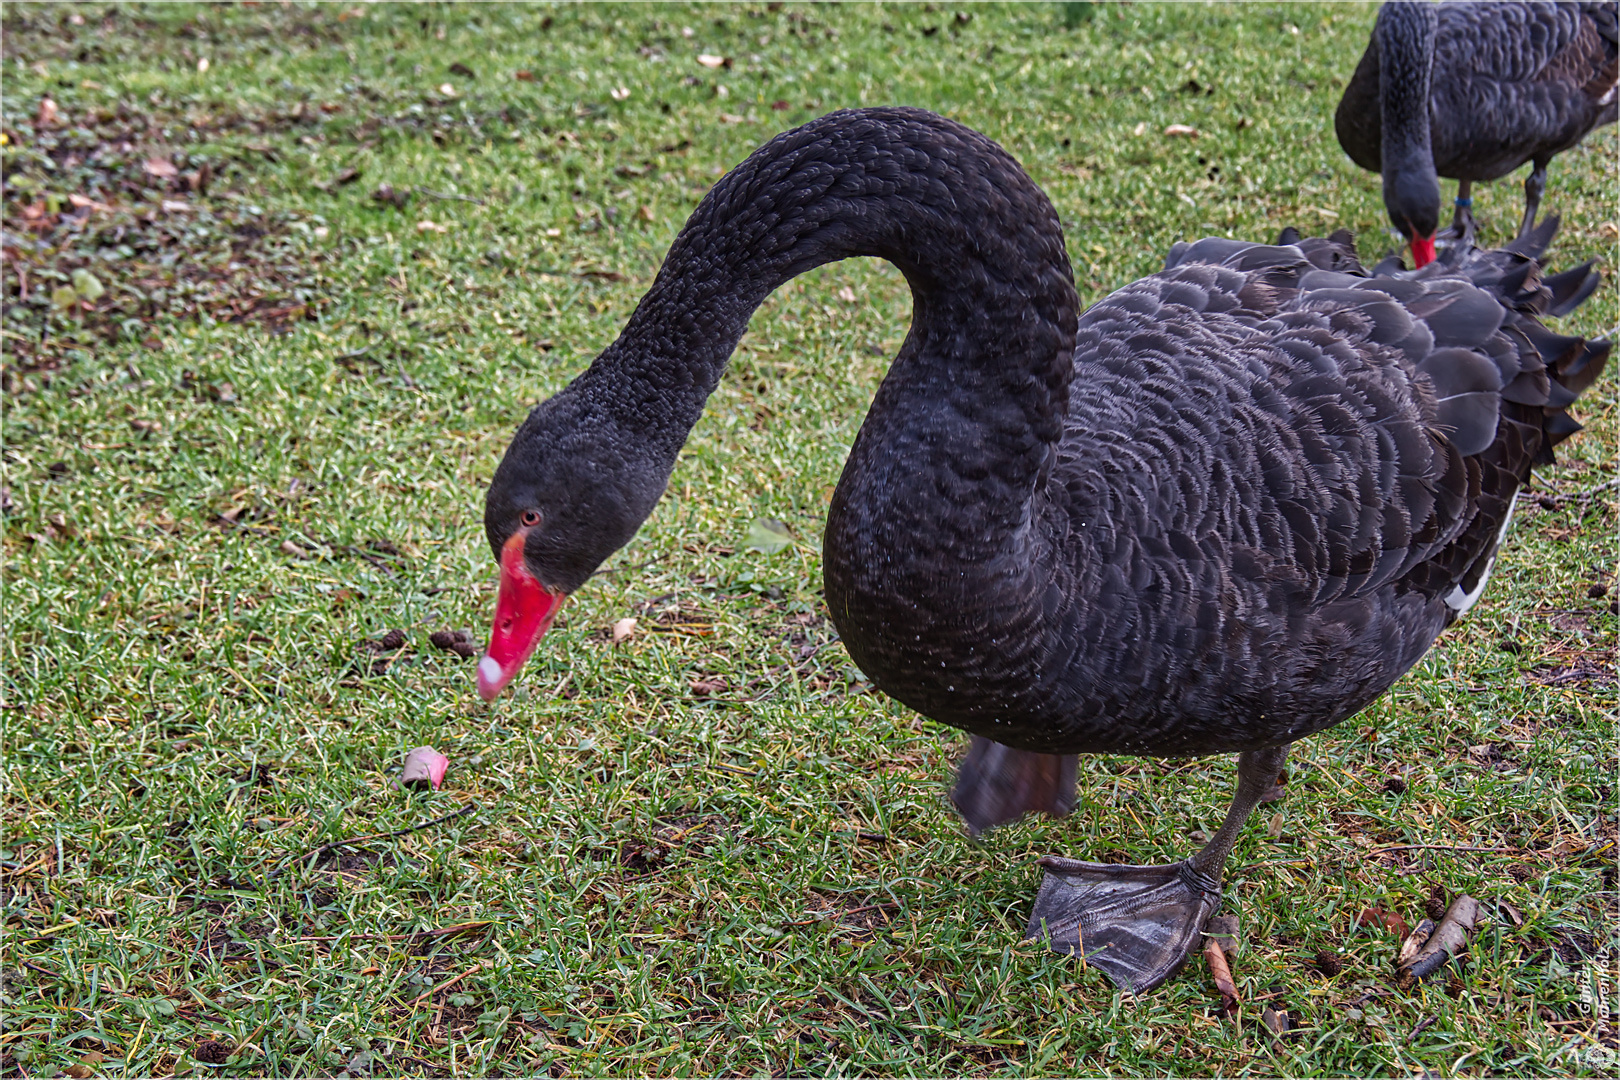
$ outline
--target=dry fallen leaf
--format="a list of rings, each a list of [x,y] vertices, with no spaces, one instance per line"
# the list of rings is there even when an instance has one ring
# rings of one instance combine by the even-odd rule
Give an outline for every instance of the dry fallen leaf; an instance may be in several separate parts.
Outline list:
[[[728,113],[721,113],[719,119],[722,123],[733,124],[738,124],[746,122],[746,117]]]
[[[438,87],[438,93],[445,98],[454,98],[458,96],[456,91],[453,85],[447,82],[442,84]]]
[[[1375,927],[1383,929],[1399,938],[1405,938],[1409,931],[1407,924],[1398,914],[1386,910],[1381,907],[1371,907],[1362,911],[1357,919],[1357,925],[1365,927]]]
[[[170,161],[163,158],[149,158],[143,164],[143,169],[150,176],[162,179],[170,179],[178,176],[178,168]]]
[[[439,789],[448,767],[449,759],[430,747],[422,746],[414,749],[407,754],[402,772],[398,782],[398,787],[420,789],[430,787],[434,790]]]
[[[531,71],[525,70],[519,70],[514,73],[514,77],[518,80],[527,82],[531,82],[535,81],[535,77]]]
[[[711,678],[692,680],[689,686],[694,697],[708,697],[724,692],[726,685],[724,678],[714,677]]]
[[[1263,1009],[1261,1017],[1262,1023],[1271,1034],[1274,1039],[1280,1041],[1289,1029],[1290,1025],[1288,1014],[1267,1006]]]
[[[844,285],[836,294],[841,301],[852,304],[856,302],[856,295],[850,287]]]
[[[35,121],[36,128],[45,128],[55,126],[59,118],[58,106],[51,97],[43,97],[40,102]]]
[[[1239,1003],[1238,992],[1230,970],[1225,952],[1218,940],[1212,937],[1205,942],[1204,955],[1209,965],[1213,981],[1222,998],[1222,1010],[1229,1015],[1237,1011]]]
[[[362,174],[358,168],[352,167],[347,167],[338,172],[326,186],[333,187],[345,186],[358,180]]]
[[[416,223],[416,230],[420,233],[431,232],[443,233],[447,231],[449,227],[448,225],[439,224],[427,219],[424,219]]]
[[[375,201],[401,209],[407,206],[411,200],[412,192],[408,189],[395,189],[390,183],[383,183],[372,192],[371,198]]]
[[[1164,130],[1164,135],[1172,137],[1184,137],[1197,138],[1201,135],[1198,129],[1191,126],[1182,124],[1174,124],[1167,126]]]
[[[638,621],[636,617],[626,617],[618,620],[613,623],[610,631],[612,643],[618,644],[628,639],[634,634]]]
[[[630,97],[631,93],[629,89],[621,86],[610,90],[610,97],[616,101],[622,101],[626,100]]]
[[[637,211],[638,216],[643,220],[648,222],[652,222],[656,220],[653,208],[649,205],[644,204]]]
[[[105,204],[78,193],[73,193],[68,196],[70,204],[76,208],[88,208],[96,212],[109,212],[111,207]]]
[[[697,62],[702,65],[709,68],[714,69],[729,65],[727,58],[718,55],[708,54],[699,54],[697,58]]]
[[[1139,137],[1145,134],[1147,127],[1147,123],[1144,121],[1137,124],[1132,130],[1132,135]]]

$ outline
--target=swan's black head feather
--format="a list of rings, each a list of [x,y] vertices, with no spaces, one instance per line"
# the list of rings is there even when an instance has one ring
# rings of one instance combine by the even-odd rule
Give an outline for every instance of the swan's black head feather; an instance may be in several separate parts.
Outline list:
[[[485,495],[485,530],[498,561],[503,545],[523,524],[525,512],[538,513],[540,522],[530,529],[525,544],[526,562],[531,573],[549,588],[571,593],[579,588],[607,558],[631,539],[665,488],[668,473],[649,462],[642,445],[648,433],[626,429],[580,387],[584,376],[558,395],[534,408],[514,437]]]

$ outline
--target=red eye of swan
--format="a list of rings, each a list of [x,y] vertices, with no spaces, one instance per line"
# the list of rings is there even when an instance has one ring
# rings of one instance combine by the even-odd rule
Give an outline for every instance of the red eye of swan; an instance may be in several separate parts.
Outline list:
[[[541,517],[537,511],[531,509],[524,512],[521,518],[522,524],[526,527],[532,527],[536,526],[540,523]]]

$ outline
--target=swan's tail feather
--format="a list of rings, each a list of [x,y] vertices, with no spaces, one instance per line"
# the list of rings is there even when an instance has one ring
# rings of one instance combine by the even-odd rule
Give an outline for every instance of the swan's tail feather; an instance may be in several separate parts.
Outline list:
[[[1538,259],[1543,255],[1560,227],[1561,220],[1558,214],[1550,214],[1540,222],[1500,250]],[[1465,256],[1474,249],[1469,245],[1457,245],[1454,250],[1461,252]]]
[[[1593,261],[1589,261],[1574,268],[1543,279],[1542,284],[1551,292],[1552,300],[1546,313],[1556,317],[1566,316],[1592,295],[1601,284],[1602,280],[1601,274],[1595,270]]]
[[[1031,812],[1044,812],[1056,817],[1066,816],[1074,806],[1078,756],[1048,754],[1014,749],[980,736],[973,736],[969,750],[959,766],[957,783],[950,796],[972,835],[976,836],[999,825],[1012,822]]]
[[[1539,466],[1554,462],[1553,448],[1582,428],[1565,410],[1600,377],[1611,351],[1611,342],[1558,334],[1543,326],[1542,317],[1568,315],[1592,296],[1603,280],[1591,261],[1555,274],[1544,274],[1543,256],[1557,232],[1560,218],[1551,214],[1525,234],[1500,249],[1481,249],[1459,244],[1447,253],[1447,268],[1438,274],[1428,268],[1405,276],[1418,280],[1459,276],[1495,297],[1504,310],[1499,333],[1518,346],[1515,366],[1504,356],[1495,357],[1503,368],[1503,401],[1533,408],[1543,435],[1532,462]],[[1512,409],[1504,403],[1504,418]]]

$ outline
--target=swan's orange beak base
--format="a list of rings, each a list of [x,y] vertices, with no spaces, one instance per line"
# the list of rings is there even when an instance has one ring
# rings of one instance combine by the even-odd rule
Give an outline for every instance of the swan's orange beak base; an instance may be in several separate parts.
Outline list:
[[[479,695],[486,701],[493,700],[515,676],[529,657],[552,622],[567,594],[549,591],[528,570],[524,561],[524,546],[527,530],[521,529],[504,543],[500,564],[500,580],[494,621],[488,650],[478,665],[477,682]]]
[[[1413,255],[1414,269],[1420,268],[1435,260],[1435,242],[1433,236],[1427,238],[1415,236],[1411,240],[1411,247]]]

